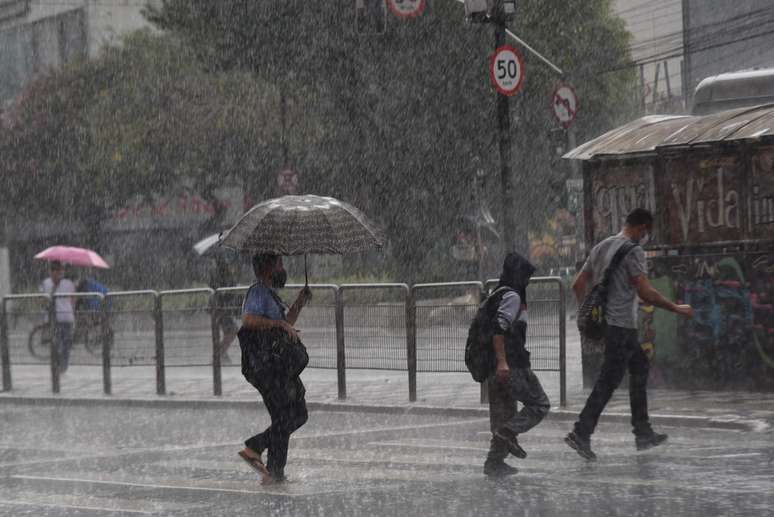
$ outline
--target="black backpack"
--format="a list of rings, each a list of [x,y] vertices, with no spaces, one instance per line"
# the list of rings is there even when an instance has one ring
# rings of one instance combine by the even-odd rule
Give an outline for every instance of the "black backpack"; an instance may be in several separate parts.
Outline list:
[[[495,319],[500,302],[505,294],[513,289],[504,286],[494,291],[479,308],[469,328],[465,349],[465,363],[474,380],[479,383],[484,381],[494,372],[496,360],[493,348],[492,340],[495,328]]]
[[[626,242],[616,252],[606,270],[602,281],[593,287],[578,309],[577,316],[577,325],[581,334],[588,339],[596,341],[600,340],[606,335],[607,323],[605,314],[608,288],[614,271],[626,255],[638,245],[633,242]]]

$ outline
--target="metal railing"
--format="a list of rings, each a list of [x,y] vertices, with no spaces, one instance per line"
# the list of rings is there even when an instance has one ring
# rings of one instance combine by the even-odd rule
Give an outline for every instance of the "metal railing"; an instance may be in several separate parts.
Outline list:
[[[25,294],[3,296],[0,318],[0,354],[4,392],[12,389],[11,364],[50,364],[53,392],[59,393],[59,357],[53,339],[49,339],[46,357],[27,353],[44,320],[50,324],[50,336],[54,335],[53,317],[57,298],[64,296],[99,300],[99,311],[89,310],[95,330],[72,357],[71,364],[101,364],[103,372],[103,391],[108,395],[112,392],[111,369],[115,367],[154,366],[156,370],[156,393],[166,394],[166,367],[212,365],[213,395],[222,395],[222,367],[240,366],[240,361],[231,361],[221,348],[223,334],[237,329],[247,285],[214,290],[209,288],[160,291],[151,290],[63,295]],[[407,371],[409,400],[417,401],[417,372],[466,372],[464,353],[468,327],[481,301],[497,281],[405,285],[401,284],[313,284],[313,299],[295,323],[308,346],[311,367],[337,369],[338,398],[347,398],[346,369],[377,369]],[[528,290],[529,312],[528,343],[534,370],[559,372],[560,404],[566,405],[566,356],[565,287],[558,277],[533,278]],[[287,295],[303,285],[288,285],[280,294]]]
[[[340,287],[340,305],[343,348],[349,352],[342,359],[343,371],[347,368],[362,369],[407,370],[409,375],[409,393],[413,393],[411,385],[415,385],[415,374],[412,378],[412,350],[408,339],[409,305],[410,289],[408,285],[399,283],[385,283],[381,284],[345,284]]]

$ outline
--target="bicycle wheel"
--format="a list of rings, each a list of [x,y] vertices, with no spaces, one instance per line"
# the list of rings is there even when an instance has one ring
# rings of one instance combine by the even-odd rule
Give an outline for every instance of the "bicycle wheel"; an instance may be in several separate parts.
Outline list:
[[[52,341],[50,323],[43,323],[33,328],[28,337],[28,348],[31,355],[35,358],[43,360],[49,359],[51,354],[50,350]]]
[[[100,325],[96,324],[88,324],[83,327],[81,331],[82,340],[87,351],[92,355],[96,357],[101,357],[103,344],[101,339],[102,335]]]

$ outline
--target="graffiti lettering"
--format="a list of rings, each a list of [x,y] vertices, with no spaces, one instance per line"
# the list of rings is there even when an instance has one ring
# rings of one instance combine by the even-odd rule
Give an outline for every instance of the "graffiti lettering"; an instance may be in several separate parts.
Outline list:
[[[749,200],[748,213],[752,225],[763,225],[774,224],[774,195],[761,196],[761,189],[760,185],[754,185],[752,189],[752,195]]]
[[[646,183],[622,186],[615,185],[600,187],[595,192],[595,204],[598,220],[600,235],[615,233],[619,232],[627,214],[636,207],[652,207]]]
[[[694,228],[699,234],[715,228],[739,228],[740,224],[738,211],[739,195],[737,191],[732,189],[725,191],[724,176],[724,168],[718,168],[715,174],[716,188],[712,189],[705,178],[699,178],[689,177],[684,186],[676,183],[672,183],[672,195],[678,210],[679,219],[684,240],[688,240],[689,236]],[[695,227],[691,225],[693,219],[695,223]]]

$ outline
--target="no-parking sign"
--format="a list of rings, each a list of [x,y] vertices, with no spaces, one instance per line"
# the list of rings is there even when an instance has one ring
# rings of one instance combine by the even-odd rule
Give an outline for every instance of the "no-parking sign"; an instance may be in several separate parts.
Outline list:
[[[565,84],[557,87],[552,96],[552,109],[555,117],[565,128],[569,127],[575,119],[578,111],[578,101],[577,96],[574,90],[571,86]]]
[[[524,77],[524,67],[522,57],[515,48],[509,45],[505,45],[496,49],[490,60],[490,78],[497,91],[504,95],[509,96],[514,95],[521,87]]]
[[[401,18],[412,18],[420,15],[424,9],[426,0],[387,0],[387,6],[393,14]]]
[[[290,168],[287,168],[280,171],[277,176],[277,183],[280,190],[283,194],[290,195],[296,194],[299,182],[298,173],[294,170]]]

